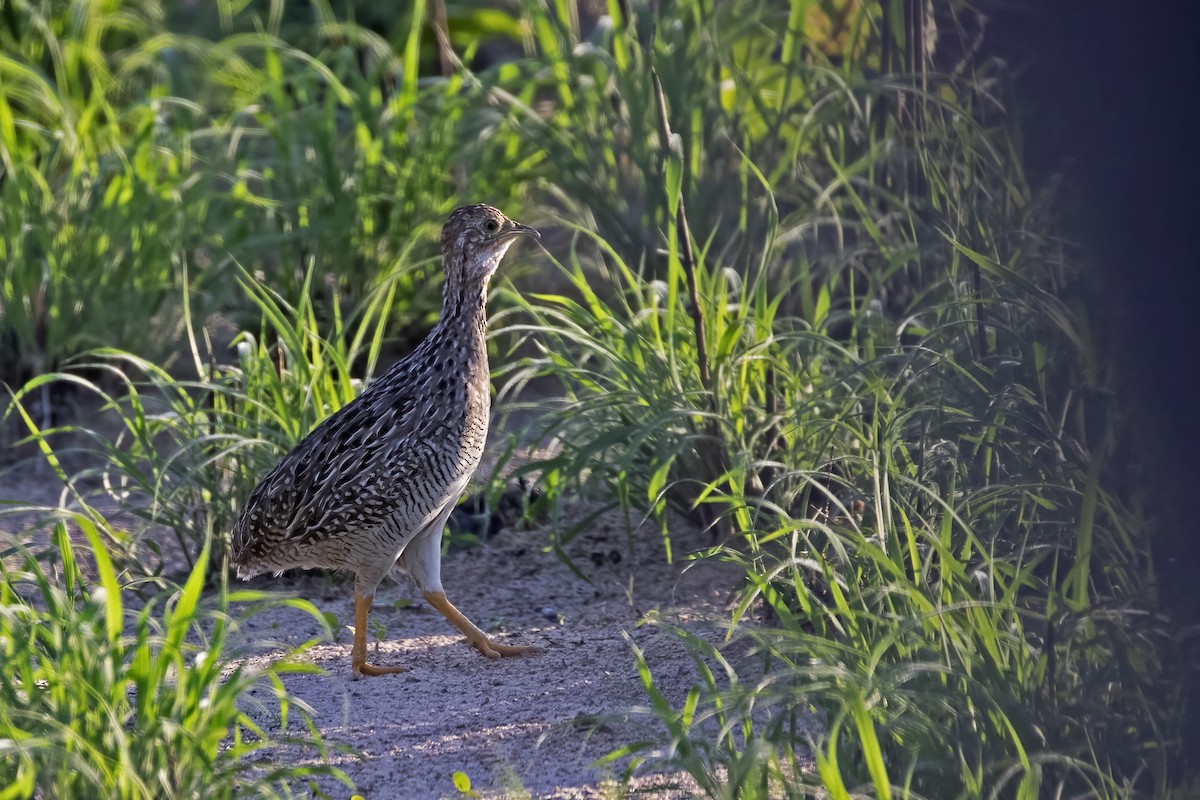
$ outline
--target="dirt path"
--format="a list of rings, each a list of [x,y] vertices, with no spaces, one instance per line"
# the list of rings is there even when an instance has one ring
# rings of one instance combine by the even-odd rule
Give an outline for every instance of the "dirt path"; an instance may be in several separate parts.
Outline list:
[[[351,681],[349,665],[352,578],[292,570],[279,578],[264,577],[230,588],[260,588],[302,596],[339,620],[337,641],[318,645],[306,654],[326,674],[286,676],[286,688],[310,707],[321,734],[336,750],[332,761],[348,774],[365,800],[460,798],[450,776],[460,771],[469,776],[474,790],[488,798],[690,798],[697,795],[687,775],[640,773],[622,795],[612,779],[620,777],[626,761],[604,768],[593,763],[619,746],[640,740],[662,741],[663,729],[645,710],[648,700],[636,671],[631,641],[644,651],[659,689],[677,709],[696,680],[696,665],[668,626],[676,624],[713,643],[724,641],[729,596],[739,570],[713,562],[666,564],[656,532],[640,532],[635,556],[630,555],[623,525],[614,513],[600,518],[568,548],[587,581],[577,576],[555,554],[546,552],[548,532],[506,530],[483,545],[446,556],[441,573],[449,598],[478,625],[505,642],[543,646],[541,655],[494,661],[479,657],[441,616],[427,606],[407,578],[382,583],[371,616],[372,661],[407,668],[399,675]],[[320,625],[300,611],[277,609],[254,616],[240,627],[232,649],[254,652],[248,663],[261,666],[289,648],[320,635]],[[6,470],[0,477],[0,497],[48,507],[58,504],[62,485],[34,470]],[[247,703],[247,713],[269,732],[279,733],[278,707],[266,682],[256,689],[264,704]],[[18,534],[42,516],[40,512],[10,513],[0,515],[0,533]],[[334,780],[320,779],[312,796],[347,800],[352,793]],[[679,525],[673,546],[677,554],[703,543],[699,533]],[[20,537],[35,547],[48,545],[48,530]],[[101,510],[121,520],[121,512],[106,498],[99,498]],[[744,645],[736,643],[726,654],[737,663]],[[165,556],[174,549],[169,538],[161,542]]]
[[[544,646],[543,654],[489,662],[465,646],[465,640],[423,601],[407,579],[382,584],[372,615],[374,632],[384,634],[371,658],[378,664],[406,666],[403,674],[351,681],[349,631],[343,628],[336,643],[319,645],[308,654],[328,674],[291,676],[284,680],[289,690],[311,706],[321,732],[329,742],[345,745],[350,752],[334,757],[365,799],[460,797],[450,777],[461,770],[484,797],[607,798],[619,796],[604,779],[619,776],[619,768],[598,769],[593,762],[621,744],[662,735],[648,715],[629,712],[647,704],[626,633],[644,651],[659,686],[673,703],[680,703],[695,680],[695,664],[665,624],[678,624],[713,642],[723,640],[728,593],[735,576],[718,564],[667,565],[654,538],[642,539],[637,559],[626,556],[624,530],[603,519],[571,548],[590,583],[578,578],[554,555],[543,551],[546,533],[506,531],[485,545],[446,557],[442,573],[449,598],[482,627],[509,642]],[[252,586],[295,591],[344,624],[352,619],[350,582],[294,572],[277,579],[257,579]],[[293,645],[317,634],[319,626],[300,612],[280,609],[254,618],[240,632],[249,642],[266,638]],[[631,785],[628,797],[683,798],[694,796],[684,775],[643,775]],[[250,714],[272,731],[279,728],[271,714],[256,709]],[[319,785],[333,799],[350,793],[330,780]]]

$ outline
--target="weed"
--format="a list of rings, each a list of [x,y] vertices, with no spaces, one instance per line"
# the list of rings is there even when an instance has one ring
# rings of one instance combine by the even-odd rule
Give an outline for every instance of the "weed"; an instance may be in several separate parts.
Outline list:
[[[0,561],[0,776],[4,797],[25,798],[34,796],[148,798],[288,796],[289,787],[312,775],[325,774],[349,783],[337,768],[295,763],[297,748],[321,759],[327,752],[303,705],[285,691],[280,676],[316,669],[298,659],[308,644],[295,649],[265,669],[251,669],[234,661],[227,651],[232,609],[245,602],[267,607],[278,603],[257,592],[220,592],[215,607],[205,611],[201,598],[208,561],[201,557],[180,590],[131,608],[134,597],[107,555],[107,541],[117,535],[93,509],[82,503],[78,512],[64,512],[55,527],[54,546],[62,578],[55,580],[35,555],[19,546],[6,548]],[[251,689],[266,681],[272,685],[283,732],[291,714],[304,720],[307,733],[276,735],[254,722],[243,707]],[[98,578],[88,581],[68,531],[70,525],[85,533]],[[294,600],[288,603],[320,619],[312,605]]]
[[[187,292],[183,302],[185,325],[197,381],[179,381],[151,361],[113,349],[99,349],[79,358],[70,372],[48,373],[30,381],[14,397],[14,408],[45,385],[64,384],[93,394],[102,401],[101,411],[121,422],[121,433],[114,438],[82,424],[62,428],[83,436],[99,464],[74,477],[79,481],[97,475],[105,492],[152,527],[164,527],[175,535],[179,550],[190,566],[199,551],[208,547],[217,566],[224,562],[228,535],[245,498],[268,469],[325,417],[358,395],[363,381],[351,377],[361,361],[370,375],[377,360],[390,307],[394,300],[394,287],[385,286],[346,321],[336,312],[327,338],[323,337],[310,290],[312,274],[296,307],[242,273],[243,288],[261,314],[258,333],[242,332],[234,343],[237,364],[222,363],[192,321]]]

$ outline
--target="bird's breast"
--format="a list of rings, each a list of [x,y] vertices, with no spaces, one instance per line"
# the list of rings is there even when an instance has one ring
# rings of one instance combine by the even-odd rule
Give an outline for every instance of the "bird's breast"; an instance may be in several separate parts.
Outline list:
[[[438,366],[426,377],[415,414],[415,438],[428,446],[443,461],[442,468],[448,467],[453,471],[473,471],[481,459],[488,431],[490,412],[490,383],[486,357],[462,358],[462,352],[448,352],[433,361]]]

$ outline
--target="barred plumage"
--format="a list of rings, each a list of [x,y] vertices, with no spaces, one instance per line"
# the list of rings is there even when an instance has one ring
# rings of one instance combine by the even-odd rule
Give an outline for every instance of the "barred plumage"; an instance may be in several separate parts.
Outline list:
[[[490,413],[490,382],[485,339],[487,284],[509,246],[521,235],[537,237],[536,231],[512,221],[490,206],[476,205],[455,209],[444,227],[441,240],[445,275],[442,317],[416,350],[385,372],[362,395],[322,422],[265,477],[252,493],[233,530],[233,557],[239,576],[246,579],[265,571],[320,567],[349,569],[355,573],[356,618],[352,665],[355,674],[383,674],[400,670],[366,664],[365,619],[377,586],[395,563],[410,573],[428,601],[465,633],[471,645],[490,658],[536,650],[495,644],[445,599],[440,579],[440,544],[443,526],[483,455]]]

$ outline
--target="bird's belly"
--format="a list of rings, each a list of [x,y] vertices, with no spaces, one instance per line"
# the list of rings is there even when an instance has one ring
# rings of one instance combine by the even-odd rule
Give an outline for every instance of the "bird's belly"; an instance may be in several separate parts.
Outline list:
[[[389,486],[389,472],[397,471],[384,459],[372,465],[371,471],[382,478],[362,480],[354,487],[346,486],[328,494],[340,500],[305,520],[303,531],[279,537],[249,564],[242,564],[240,574],[249,575],[264,571],[280,571],[290,568],[330,568],[351,570],[361,577],[385,574],[405,547],[435,523],[440,528],[444,521],[437,518],[455,504],[481,460],[488,424],[485,416],[480,420],[467,418],[458,430],[448,429],[443,421],[442,426],[426,432],[404,452],[406,478]],[[376,487],[387,486],[387,499],[383,502]],[[441,530],[430,532],[440,536]]]
[[[369,573],[387,569],[416,537],[431,526],[444,524],[443,513],[455,504],[469,481],[472,472],[466,472],[436,497],[414,502],[415,498],[406,498],[397,504],[387,516],[372,525],[358,529],[351,535],[325,539],[308,554],[312,566],[349,569],[357,573]]]

